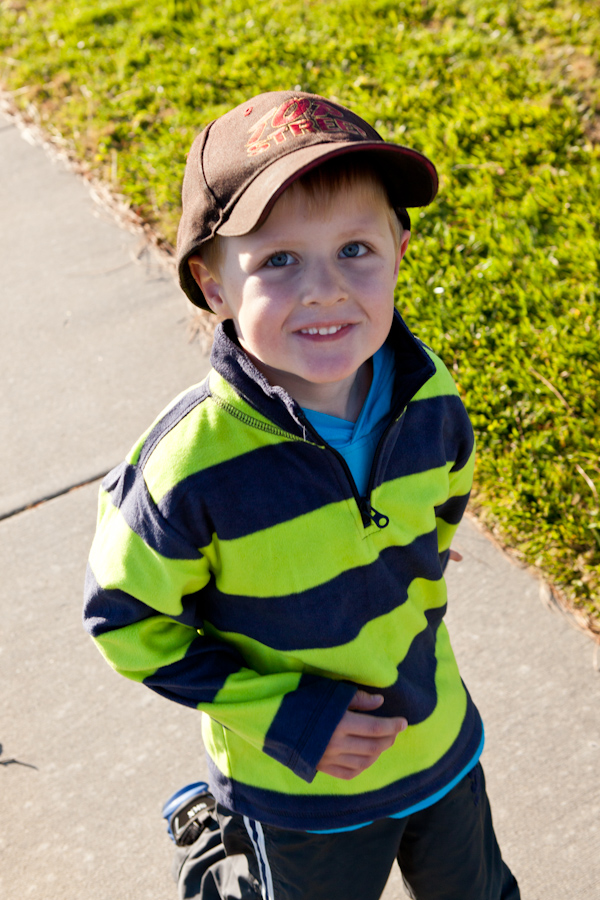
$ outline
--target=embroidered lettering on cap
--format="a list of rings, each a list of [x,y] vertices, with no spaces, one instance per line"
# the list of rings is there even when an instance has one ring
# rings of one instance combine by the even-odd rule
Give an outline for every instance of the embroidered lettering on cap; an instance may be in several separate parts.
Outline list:
[[[289,136],[296,137],[306,133],[328,133],[343,132],[367,137],[367,133],[356,124],[346,119],[342,111],[322,101],[309,98],[292,98],[278,107],[274,107],[250,128],[250,136],[246,146],[249,155],[255,155],[268,149],[271,143],[283,143]]]

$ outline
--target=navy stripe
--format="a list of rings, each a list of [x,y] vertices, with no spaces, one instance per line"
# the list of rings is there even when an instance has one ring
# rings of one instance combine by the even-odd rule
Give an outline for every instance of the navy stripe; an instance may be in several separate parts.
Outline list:
[[[206,546],[216,533],[221,540],[232,540],[277,525],[318,509],[326,504],[339,502],[352,497],[352,488],[336,456],[308,442],[290,441],[260,447],[262,432],[256,431],[257,448],[191,475],[174,486],[158,503],[159,512],[179,531],[189,536],[191,542],[198,547]],[[470,453],[472,445],[464,447],[464,409],[458,397],[441,397],[411,404],[386,446],[389,455],[396,439],[407,445],[400,462],[392,462],[385,471],[378,467],[378,482],[442,467]],[[437,426],[438,417],[445,411],[444,433]],[[329,461],[328,471],[323,472],[324,461]],[[225,502],[224,498],[234,498],[234,502]]]
[[[435,515],[443,520],[450,525],[458,525],[461,520],[468,503],[470,492],[464,495],[450,497],[445,503],[435,507]]]
[[[89,563],[86,572],[84,592],[84,628],[94,637],[140,622],[147,618],[157,615],[157,609],[149,606],[128,593],[119,589],[105,589],[99,585]],[[203,621],[200,612],[203,594],[202,590],[181,596],[182,611],[179,615],[168,614],[169,619],[197,630],[203,627]]]
[[[454,463],[453,472],[463,467],[470,456],[473,445],[473,438],[467,444],[464,434],[473,434],[465,408],[458,396],[450,395],[411,401],[400,424],[396,439],[402,442],[402,453],[393,453],[386,471],[384,480],[389,480],[426,471],[444,466],[450,461]]]
[[[405,658],[398,666],[398,676],[394,685],[384,688],[356,683],[339,682],[340,687],[346,685],[342,698],[342,706],[330,715],[325,725],[326,731],[320,734],[316,728],[310,738],[311,750],[303,748],[299,760],[289,759],[289,745],[300,723],[310,722],[320,715],[323,702],[323,679],[316,676],[303,675],[297,690],[285,695],[266,735],[264,752],[287,765],[301,777],[310,780],[310,767],[314,768],[323,754],[332,732],[357,688],[361,688],[370,693],[377,692],[384,697],[384,705],[370,714],[380,717],[404,716],[411,726],[424,721],[434,712],[438,701],[435,682],[436,668],[435,645],[437,629],[446,608],[426,611],[427,627],[415,637]]]
[[[229,676],[243,668],[247,668],[247,664],[234,648],[221,642],[198,636],[191,643],[183,659],[158,669],[153,675],[145,679],[143,683],[162,696],[186,706],[195,707],[200,703],[212,703],[216,695],[222,688]]]
[[[170,521],[176,529],[190,536],[191,542],[198,547],[207,546],[215,532],[221,540],[232,540],[290,520],[318,509],[327,504],[340,502],[352,496],[351,486],[337,458],[308,442],[290,441],[260,447],[262,433],[257,431],[257,448],[189,476],[175,486],[157,504],[162,516]],[[330,461],[329,477],[323,478],[322,467],[324,460]],[[320,478],[314,477],[321,470]]]
[[[303,674],[296,689],[284,696],[265,737],[263,748],[265,753],[288,767],[300,777],[309,782],[314,778],[316,766],[326,749],[333,731],[346,711],[358,687],[345,681],[336,681],[309,674]]]
[[[160,515],[150,495],[142,473],[139,468],[123,462],[109,473],[101,484],[109,494],[111,502],[119,511],[131,529],[151,548],[164,557],[171,559],[198,559],[200,555],[196,547],[184,539],[173,526]]]
[[[433,712],[437,704],[437,693],[435,681],[437,666],[435,649],[437,630],[446,610],[445,606],[425,611],[428,626],[415,636],[405,657],[398,666],[398,676],[395,684],[385,688],[377,688],[377,692],[384,697],[384,704],[371,714],[379,717],[404,716],[410,725],[415,725],[427,719]],[[373,686],[358,685],[372,694],[375,690]]]
[[[415,577],[438,582],[442,577],[437,542],[437,530],[416,538],[409,546],[389,547],[382,551],[378,559],[369,565],[347,570],[332,580],[301,593],[267,598],[227,594],[220,591],[212,580],[204,590],[202,599],[205,618],[218,630],[243,634],[279,651],[334,647],[345,644],[354,639],[368,622],[391,611],[406,602],[409,586]],[[336,616],[328,618],[327,626],[323,627],[323,610],[329,615],[332,595],[336,597]],[[248,566],[262,565],[259,559],[248,561]]]
[[[155,615],[156,611],[124,591],[116,589],[106,590],[100,587],[89,564],[88,564],[85,578],[83,619],[84,627],[89,634],[95,637],[114,630],[125,627]]]
[[[162,438],[167,434],[193,409],[210,395],[208,384],[208,377],[201,383],[193,387],[178,401],[152,429],[146,439],[138,460],[138,464],[142,469],[153,451]]]
[[[278,792],[251,786],[238,781],[231,781],[221,774],[211,759],[207,757],[211,789],[220,804],[243,815],[280,827],[304,830],[338,829],[364,823],[372,817],[381,818],[400,813],[427,799],[442,789],[456,777],[477,752],[483,736],[483,728],[479,714],[468,693],[467,710],[458,737],[448,752],[431,767],[399,780],[379,790],[362,793],[358,796],[285,794],[285,798]]]

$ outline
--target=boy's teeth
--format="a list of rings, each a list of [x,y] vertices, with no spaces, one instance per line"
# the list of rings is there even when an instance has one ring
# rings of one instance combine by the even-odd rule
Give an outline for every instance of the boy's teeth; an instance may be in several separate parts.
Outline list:
[[[312,334],[310,335],[318,334],[322,335],[333,334],[337,332],[342,329],[345,325],[338,325],[334,326],[317,328],[315,327],[313,328],[301,329],[301,333]]]

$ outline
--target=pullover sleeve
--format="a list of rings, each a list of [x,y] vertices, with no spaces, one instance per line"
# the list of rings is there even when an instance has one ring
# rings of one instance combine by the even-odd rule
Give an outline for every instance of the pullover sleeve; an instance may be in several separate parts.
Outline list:
[[[168,699],[206,712],[215,720],[288,767],[308,783],[314,778],[319,760],[355,692],[355,685],[295,671],[262,674],[249,668],[236,648],[205,634],[201,617],[202,592],[212,578],[205,556],[163,518],[148,493],[141,471],[125,462],[106,477],[100,491],[98,522],[87,571],[85,589],[84,625],[108,663],[120,674],[142,683]]]
[[[473,482],[475,455],[475,444],[473,430],[464,406],[460,402],[460,415],[453,417],[446,430],[447,441],[452,446],[457,448],[456,457],[450,469],[448,479],[448,498],[435,508],[439,552],[443,570],[447,565],[451,543],[467,506]]]

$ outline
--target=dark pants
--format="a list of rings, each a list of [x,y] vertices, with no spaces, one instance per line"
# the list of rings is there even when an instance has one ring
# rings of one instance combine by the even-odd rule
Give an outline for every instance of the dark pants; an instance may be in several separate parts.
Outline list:
[[[179,849],[175,872],[179,885],[179,897],[201,900],[379,900],[394,861],[398,861],[407,889],[414,900],[520,900],[517,882],[502,859],[494,832],[481,766],[477,765],[450,793],[433,806],[402,819],[383,819],[355,831],[324,835],[311,834],[264,825],[217,807],[222,843],[215,823],[212,831],[205,831],[192,847]]]

